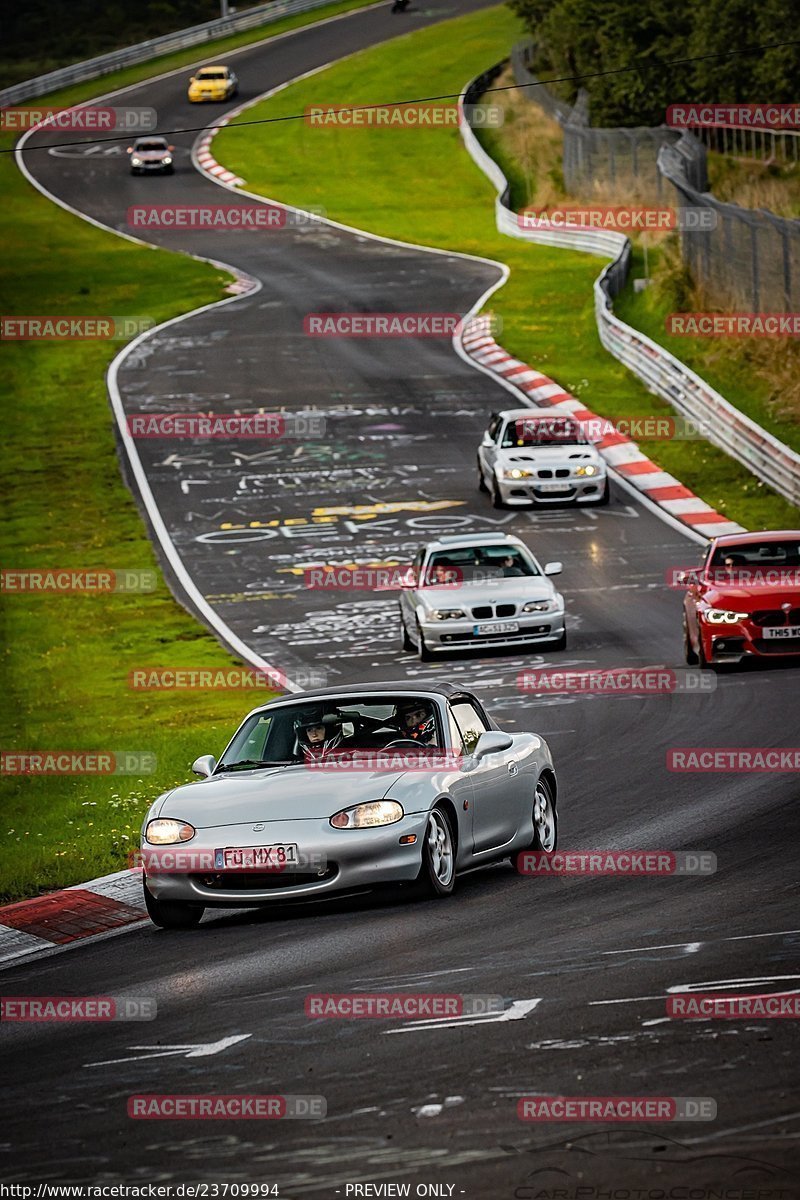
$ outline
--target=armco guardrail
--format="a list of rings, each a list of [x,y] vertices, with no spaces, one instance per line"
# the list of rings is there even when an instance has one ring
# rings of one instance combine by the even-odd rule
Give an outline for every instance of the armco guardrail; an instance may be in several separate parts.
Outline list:
[[[286,16],[312,10],[330,4],[332,0],[274,0],[241,13],[216,19],[56,70],[12,86],[0,92],[0,106],[8,106],[49,93],[63,87],[100,77],[121,68],[145,62],[176,50],[203,44],[217,38],[269,24]]]
[[[627,280],[631,256],[631,243],[620,233],[563,228],[557,230],[525,228],[509,205],[509,183],[497,163],[486,153],[466,119],[463,106],[476,102],[506,64],[500,63],[468,84],[459,100],[461,134],[470,155],[499,191],[495,203],[497,228],[504,234],[533,242],[572,249],[613,258],[594,283],[595,313],[600,338],[604,347],[682,415],[697,423],[708,440],[742,463],[760,479],[795,505],[800,506],[800,455],[761,428],[668,351],[615,316],[612,304]]]

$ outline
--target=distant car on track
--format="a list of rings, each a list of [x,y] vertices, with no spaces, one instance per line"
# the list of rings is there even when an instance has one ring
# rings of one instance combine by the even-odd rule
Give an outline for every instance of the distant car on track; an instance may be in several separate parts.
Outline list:
[[[511,505],[537,505],[571,501],[581,504],[603,505],[608,503],[610,493],[606,464],[594,445],[586,438],[578,423],[570,417],[523,408],[493,413],[478,452],[478,487],[491,495],[494,507],[501,508]]]
[[[399,597],[402,648],[416,651],[423,662],[439,652],[491,646],[531,648],[543,646],[557,650],[566,649],[564,600],[549,577],[561,573],[561,562],[540,563],[521,540],[509,534],[447,535],[422,547],[413,561],[409,586],[403,588]]]
[[[723,535],[712,540],[698,569],[682,573],[681,581],[687,587],[683,605],[683,634],[685,658],[689,665],[699,663],[704,667],[725,663],[737,663],[748,657],[800,656],[800,530]]]
[[[534,733],[503,733],[472,694],[448,683],[419,689],[405,682],[357,685],[283,697],[250,712],[217,762],[209,754],[194,761],[193,770],[205,779],[167,791],[152,804],[141,829],[145,903],[154,924],[171,929],[196,926],[206,907],[254,907],[282,899],[314,898],[381,884],[414,884],[417,892],[436,898],[451,894],[457,873],[530,849],[549,854],[557,847],[557,777],[546,741]]]
[[[164,137],[151,135],[137,138],[132,145],[126,149],[130,159],[130,169],[132,174],[164,173],[169,174],[174,173],[173,154],[174,146],[170,145]]]
[[[189,81],[188,94],[189,101],[194,103],[203,102],[224,101],[236,96],[238,92],[238,80],[231,68],[219,64],[202,67]]]

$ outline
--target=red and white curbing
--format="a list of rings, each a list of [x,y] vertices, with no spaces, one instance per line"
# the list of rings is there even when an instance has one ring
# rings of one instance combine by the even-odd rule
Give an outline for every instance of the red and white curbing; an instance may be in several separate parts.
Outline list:
[[[210,145],[218,129],[228,123],[228,117],[221,117],[216,124],[201,134],[194,146],[192,156],[196,166],[203,173],[232,186],[242,186],[245,181],[219,164],[210,151]]]
[[[605,436],[595,444],[610,468],[681,523],[708,538],[742,531],[743,527],[712,509],[678,480],[645,456],[634,441],[615,431]],[[473,317],[461,340],[465,353],[482,367],[504,378],[536,405],[570,416],[579,423],[598,422],[603,420],[551,379],[504,351],[490,334],[491,318]]]
[[[124,870],[80,885],[0,908],[0,964],[54,950],[90,938],[100,937],[147,920],[142,891],[142,872],[138,870]]]

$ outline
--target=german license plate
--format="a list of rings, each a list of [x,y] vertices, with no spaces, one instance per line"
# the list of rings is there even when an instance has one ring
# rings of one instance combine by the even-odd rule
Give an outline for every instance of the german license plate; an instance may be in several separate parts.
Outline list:
[[[762,635],[767,639],[785,639],[800,638],[800,626],[786,626],[780,627],[765,628]]]
[[[517,621],[497,621],[477,624],[473,628],[473,633],[477,636],[496,633],[514,633],[519,631],[519,626]]]
[[[298,848],[296,844],[277,844],[279,845],[219,849],[215,850],[215,868],[226,870],[278,870],[298,865]]]
[[[537,490],[550,493],[558,493],[567,492],[572,490],[572,485],[569,483],[537,483]]]

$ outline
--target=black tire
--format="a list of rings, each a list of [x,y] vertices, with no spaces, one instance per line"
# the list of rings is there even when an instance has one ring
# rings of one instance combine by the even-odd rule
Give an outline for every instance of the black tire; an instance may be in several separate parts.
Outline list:
[[[406,652],[414,651],[415,647],[409,636],[403,617],[401,612],[400,617],[402,650]]]
[[[204,905],[178,901],[160,901],[151,895],[144,879],[143,888],[146,908],[152,922],[157,926],[164,929],[179,929],[183,930],[197,927],[205,911]]]
[[[558,819],[553,787],[547,776],[542,776],[537,785],[534,797],[534,816],[533,820],[534,834],[531,844],[530,849],[535,852],[550,854],[555,852],[558,842]],[[546,816],[541,820],[537,814],[541,813],[546,808]]]
[[[489,490],[486,484],[479,457],[478,459],[478,487],[480,492],[487,493]]]
[[[505,509],[506,507],[501,495],[494,473],[492,473],[491,479],[491,483],[489,487],[493,509]]]
[[[703,669],[710,669],[711,665],[706,657],[703,641],[702,633],[700,633],[698,637],[698,649],[697,660],[702,670]]]
[[[418,642],[417,651],[420,662],[426,662],[431,661],[433,657],[432,652],[427,648],[419,621],[416,626]]]
[[[421,868],[414,885],[414,893],[421,897],[432,898],[444,898],[452,894],[455,886],[455,867],[456,845],[451,818],[445,809],[441,804],[436,804],[429,814],[423,839]],[[446,863],[442,855],[442,847],[447,847],[448,858]]]
[[[175,174],[174,173],[174,166],[171,165],[166,168],[166,174],[171,175]]]
[[[684,611],[682,625],[684,658],[687,665],[692,666],[697,665],[699,661],[698,655],[693,648],[691,642],[686,614]]]

